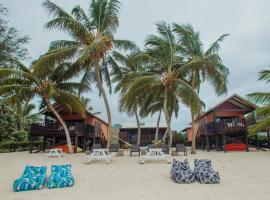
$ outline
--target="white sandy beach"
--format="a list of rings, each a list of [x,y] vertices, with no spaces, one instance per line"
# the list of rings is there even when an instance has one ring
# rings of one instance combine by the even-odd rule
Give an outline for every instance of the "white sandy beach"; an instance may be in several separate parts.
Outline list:
[[[63,159],[51,158],[47,158],[45,153],[31,154],[25,152],[0,154],[0,200],[92,200],[103,200],[107,199],[114,200],[162,200],[166,199],[175,200],[183,199],[194,200],[226,200],[230,199],[235,200],[269,200],[270,198],[270,172],[269,168],[270,164],[270,152],[235,152],[231,153],[215,152],[209,153],[200,151],[195,155],[187,155],[192,167],[194,158],[206,158],[211,159],[215,170],[219,171],[221,178],[221,183],[217,185],[204,185],[199,183],[187,184],[176,184],[171,181],[169,174],[171,165],[164,163],[147,163],[143,165],[138,164],[139,157],[131,157],[127,156],[123,157],[116,157],[111,164],[106,164],[101,161],[87,165],[83,163],[84,154],[65,155]],[[13,181],[20,176],[26,164],[39,165],[65,164],[68,163],[72,164],[73,172],[76,182],[73,188],[57,189],[50,190],[45,188],[38,191],[34,191],[14,193],[12,190],[12,185]],[[176,159],[183,160],[185,156],[177,156]]]

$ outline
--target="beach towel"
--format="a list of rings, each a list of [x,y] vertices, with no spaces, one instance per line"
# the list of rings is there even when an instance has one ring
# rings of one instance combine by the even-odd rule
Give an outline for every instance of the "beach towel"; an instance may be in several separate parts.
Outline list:
[[[194,171],[196,181],[200,182],[201,183],[216,184],[220,182],[220,180],[219,173],[214,171],[214,170],[212,167],[211,160],[201,160],[195,159],[194,162],[195,166]]]
[[[51,170],[51,174],[48,179],[47,184],[48,189],[57,188],[72,187],[74,184],[74,179],[71,173],[71,165],[62,165],[58,166],[56,165],[52,165]]]
[[[171,172],[170,170],[172,180],[176,183],[191,183],[195,181],[195,178],[193,173],[190,167],[187,159],[186,158],[183,162],[179,161],[176,161],[174,158],[172,165]]]
[[[23,174],[19,179],[15,180],[13,184],[13,188],[14,192],[24,191],[33,190],[37,190],[43,188],[44,185],[46,181],[46,175],[47,167],[45,166],[38,167],[34,166],[31,166],[27,165],[24,170]]]

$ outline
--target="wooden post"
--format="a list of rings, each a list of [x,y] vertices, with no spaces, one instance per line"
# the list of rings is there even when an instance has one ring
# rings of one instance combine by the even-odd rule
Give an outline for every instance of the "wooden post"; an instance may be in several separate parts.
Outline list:
[[[255,136],[256,144],[256,148],[258,151],[259,147],[258,138],[257,132]]]
[[[246,152],[249,152],[249,147],[248,136],[248,132],[246,132]],[[256,136],[257,138],[257,135]]]
[[[53,142],[52,146],[54,147],[56,143],[56,138],[57,137],[53,136]]]
[[[268,147],[270,151],[270,131],[268,131],[267,134]]]
[[[29,153],[32,153],[33,149],[33,139],[34,138],[30,137],[30,146]]]
[[[217,152],[218,150],[218,135],[216,135],[215,138],[215,146]]]
[[[226,144],[225,137],[225,133],[222,133],[222,144],[224,152],[225,153],[226,153],[225,144],[226,146],[225,142]]]
[[[83,152],[87,151],[86,150],[86,137],[84,137],[83,142]]]
[[[206,139],[206,149],[208,153],[209,151],[209,138],[207,134]]]
[[[45,152],[46,148],[46,137],[43,137],[43,142],[42,151]]]
[[[74,153],[77,153],[78,140],[78,136],[75,136],[75,140],[74,149]]]

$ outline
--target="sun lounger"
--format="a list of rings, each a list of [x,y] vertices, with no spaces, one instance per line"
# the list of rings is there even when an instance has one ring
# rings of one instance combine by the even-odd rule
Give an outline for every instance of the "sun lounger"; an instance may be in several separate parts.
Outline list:
[[[194,170],[195,178],[198,182],[202,183],[215,184],[220,182],[220,180],[219,173],[214,171],[211,164],[211,160],[201,160],[195,159],[194,162],[195,166]]]
[[[74,179],[71,173],[71,165],[62,165],[58,166],[56,165],[52,165],[51,170],[51,174],[48,179],[47,184],[48,189],[57,188],[72,187],[74,184]]]
[[[176,144],[176,153],[180,152],[184,152],[184,156],[187,156],[187,150],[185,146],[183,145],[185,144]]]
[[[132,145],[130,149],[130,156],[132,156],[132,153],[138,153],[139,157],[140,155],[140,145],[136,144],[134,145]]]
[[[161,148],[163,153],[165,154],[169,154],[170,152],[170,147],[169,149],[168,145],[164,144],[160,144],[160,148]]]
[[[39,167],[31,166],[27,165],[25,168],[25,169],[22,176],[18,179],[14,181],[13,185],[13,189],[15,192],[32,190],[36,190],[41,189],[44,185],[46,181],[46,172],[47,168],[45,166]]]
[[[109,152],[118,153],[120,148],[120,144],[111,144],[110,149],[109,147]]]
[[[172,180],[176,183],[193,183],[195,181],[195,177],[193,172],[192,171],[190,167],[187,159],[186,158],[183,162],[179,161],[176,161],[174,158],[172,166],[171,171],[170,170]]]

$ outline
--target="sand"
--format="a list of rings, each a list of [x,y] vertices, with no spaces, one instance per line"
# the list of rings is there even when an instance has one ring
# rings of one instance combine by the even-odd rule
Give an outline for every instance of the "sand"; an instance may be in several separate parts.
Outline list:
[[[217,185],[204,185],[199,183],[187,184],[176,184],[171,181],[169,174],[171,165],[166,163],[147,163],[143,165],[138,164],[140,157],[131,157],[127,156],[121,157],[116,157],[111,164],[106,164],[101,161],[87,165],[83,163],[84,154],[65,155],[63,159],[51,158],[47,158],[45,153],[31,154],[27,152],[9,153],[0,154],[0,200],[103,200],[107,199],[114,200],[162,200],[166,199],[171,200],[178,200],[182,199],[189,200],[226,200],[230,199],[235,200],[270,200],[270,152],[235,152],[231,153],[215,152],[205,152],[199,151],[196,155],[180,156],[174,158],[181,160],[188,158],[193,168],[193,158],[206,158],[212,160],[214,169],[220,172],[221,183]],[[13,181],[20,176],[26,164],[39,165],[66,164],[71,163],[73,167],[73,172],[76,182],[73,188],[57,189],[50,190],[46,188],[36,191],[13,193],[12,186]]]

